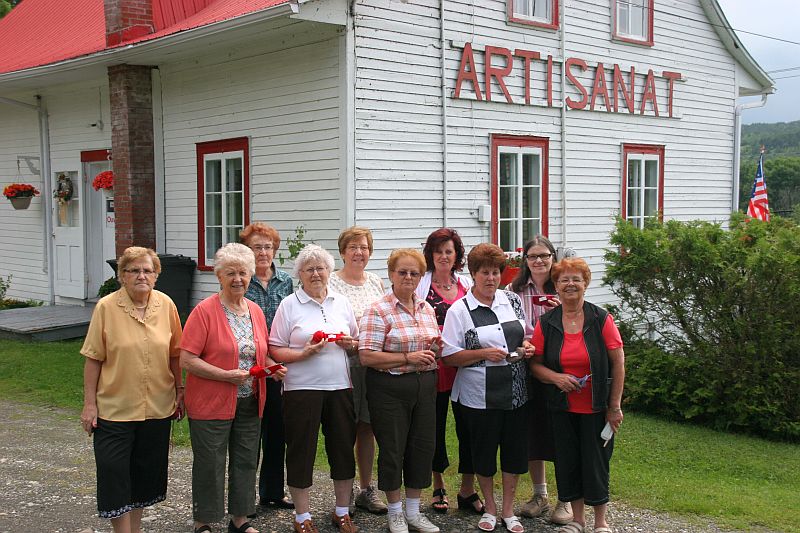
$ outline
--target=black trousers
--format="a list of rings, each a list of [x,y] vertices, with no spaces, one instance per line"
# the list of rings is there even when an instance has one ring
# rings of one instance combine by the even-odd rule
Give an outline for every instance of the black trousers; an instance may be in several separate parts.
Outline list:
[[[552,428],[555,441],[555,472],[560,501],[569,502],[583,498],[586,505],[592,506],[601,505],[609,501],[609,465],[613,450],[614,438],[604,447],[605,442],[600,436],[606,422],[605,411],[591,414],[582,414],[559,411],[551,411]]]
[[[266,401],[261,426],[261,464],[258,485],[259,500],[273,501],[282,499],[285,495],[284,487],[285,471],[285,455],[286,451],[284,426],[282,413],[283,405],[281,390],[281,383],[267,378],[266,385]]]

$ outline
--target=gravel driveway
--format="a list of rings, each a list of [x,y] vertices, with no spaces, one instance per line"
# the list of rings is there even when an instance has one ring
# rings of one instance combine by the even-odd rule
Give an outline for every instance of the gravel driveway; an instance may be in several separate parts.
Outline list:
[[[81,430],[77,413],[4,401],[0,401],[0,533],[19,533],[27,531],[69,533],[111,532],[110,521],[96,517],[94,462],[91,441]],[[174,448],[171,453],[168,501],[146,509],[144,517],[144,528],[148,533],[163,532],[183,533],[191,531],[190,501],[191,452],[189,448]],[[710,524],[699,525],[665,515],[614,503],[610,505],[609,520],[617,532],[727,532]],[[321,532],[330,533],[337,531],[326,519],[333,506],[332,485],[325,474],[318,472],[312,499],[312,509]],[[476,516],[452,510],[446,515],[428,514],[445,533],[476,532]],[[292,516],[290,511],[270,511],[251,521],[261,532],[290,533]],[[358,512],[354,520],[364,533],[387,531],[384,518]],[[555,532],[556,528],[543,520],[523,519],[528,533]],[[226,522],[218,525],[214,532],[226,532]]]

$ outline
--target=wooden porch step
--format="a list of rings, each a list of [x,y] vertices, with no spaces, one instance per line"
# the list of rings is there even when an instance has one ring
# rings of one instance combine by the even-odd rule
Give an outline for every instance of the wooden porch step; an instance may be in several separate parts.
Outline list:
[[[54,341],[81,337],[85,335],[92,315],[93,307],[63,306],[57,305],[4,310],[0,311],[0,339],[5,339],[43,341]]]

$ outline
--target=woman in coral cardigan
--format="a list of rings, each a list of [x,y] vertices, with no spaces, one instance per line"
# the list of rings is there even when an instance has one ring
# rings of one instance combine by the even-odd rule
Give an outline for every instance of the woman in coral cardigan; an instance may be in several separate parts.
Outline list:
[[[266,395],[265,380],[253,378],[249,371],[255,365],[267,367],[276,364],[267,356],[268,336],[265,317],[258,305],[244,297],[255,269],[255,260],[252,250],[242,244],[229,243],[216,252],[214,269],[221,286],[221,292],[202,301],[192,312],[187,321],[181,345],[181,365],[187,372],[185,403],[189,420],[193,454],[192,489],[194,533],[211,532],[210,523],[219,521],[224,515],[225,462],[228,455],[228,513],[232,516],[227,528],[230,533],[259,533],[247,521],[247,516],[255,512],[255,484],[259,448],[260,426]],[[271,378],[280,380],[286,373],[282,367]]]

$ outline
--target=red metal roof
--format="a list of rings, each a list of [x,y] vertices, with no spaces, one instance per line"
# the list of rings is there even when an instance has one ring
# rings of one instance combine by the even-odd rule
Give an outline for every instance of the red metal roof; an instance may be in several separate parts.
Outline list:
[[[0,21],[0,74],[54,63],[106,50],[105,18],[102,0],[24,0]],[[119,47],[150,40],[258,11],[289,2],[291,0],[153,0],[154,33],[129,41],[121,42]]]

